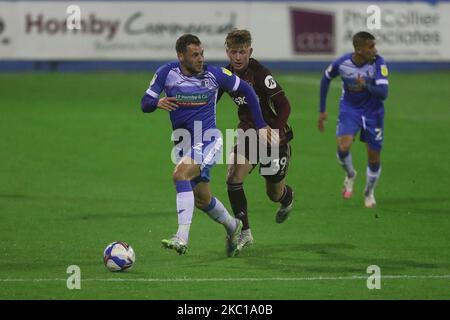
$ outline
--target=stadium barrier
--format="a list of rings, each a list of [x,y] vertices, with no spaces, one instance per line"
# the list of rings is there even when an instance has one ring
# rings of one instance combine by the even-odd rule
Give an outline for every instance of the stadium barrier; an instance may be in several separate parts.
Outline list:
[[[0,70],[42,70],[46,71],[97,70],[115,69],[126,70],[148,70],[149,66],[175,58],[174,43],[177,37],[184,33],[196,33],[203,42],[207,61],[225,61],[224,38],[233,27],[251,29],[254,42],[255,55],[273,68],[283,70],[321,70],[327,62],[344,53],[352,50],[351,37],[356,31],[367,30],[375,34],[379,51],[397,69],[411,70],[432,69],[449,69],[450,55],[450,36],[446,30],[450,30],[450,1],[392,2],[379,1],[374,8],[372,2],[346,1],[290,1],[212,1],[205,5],[205,1],[140,1],[122,2],[112,1],[77,1],[78,12],[68,10],[72,1],[0,1]]]

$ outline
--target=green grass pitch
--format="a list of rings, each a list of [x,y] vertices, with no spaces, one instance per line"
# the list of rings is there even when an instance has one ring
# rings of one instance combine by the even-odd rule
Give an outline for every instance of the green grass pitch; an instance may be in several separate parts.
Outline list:
[[[362,191],[365,179],[366,157],[365,146],[357,140],[352,149],[355,166],[359,173],[354,196],[350,201],[343,201],[340,192],[344,175],[335,158],[335,125],[341,80],[333,81],[328,98],[329,120],[326,133],[320,134],[316,126],[320,73],[294,74],[274,73],[293,104],[290,122],[294,129],[293,156],[287,181],[296,191],[295,211],[283,225],[275,224],[276,205],[265,197],[264,180],[254,172],[245,183],[255,244],[236,258],[226,258],[224,244],[225,231],[199,210],[194,213],[188,255],[182,256],[161,248],[160,240],[176,232],[175,191],[171,181],[173,166],[170,160],[170,122],[164,110],[148,115],[140,112],[140,99],[153,75],[149,74],[98,73],[84,74],[0,74],[0,299],[379,299],[450,299],[450,128],[449,93],[450,73],[392,73],[390,77],[390,95],[386,103],[385,146],[382,155],[382,175],[377,188],[378,208],[371,210],[364,208]],[[136,266],[129,273],[111,273],[102,264],[102,251],[113,240],[128,241],[136,251]],[[226,96],[216,109],[220,129],[234,128],[237,123],[236,107]],[[212,191],[229,208],[225,181],[226,165],[216,165],[212,171]],[[69,290],[66,286],[68,265],[78,265],[81,270],[81,290]],[[375,264],[381,269],[381,289],[368,290],[366,268]]]

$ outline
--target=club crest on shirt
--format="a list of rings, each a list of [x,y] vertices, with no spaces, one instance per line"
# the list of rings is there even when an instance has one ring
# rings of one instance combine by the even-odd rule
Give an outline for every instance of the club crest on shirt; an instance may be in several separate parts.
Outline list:
[[[201,87],[206,88],[210,87],[209,86],[209,80],[207,79],[203,79],[205,80],[201,80]]]

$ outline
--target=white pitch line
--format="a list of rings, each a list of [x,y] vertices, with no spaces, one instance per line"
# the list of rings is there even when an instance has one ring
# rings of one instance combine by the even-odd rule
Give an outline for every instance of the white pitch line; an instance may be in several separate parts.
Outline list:
[[[93,282],[259,282],[282,281],[342,281],[367,279],[371,275],[364,276],[361,275],[357,276],[348,276],[326,277],[319,276],[311,277],[304,277],[284,278],[280,277],[268,278],[166,278],[168,279],[160,278],[129,278],[131,279],[123,278],[91,278],[81,279],[82,282],[86,281]],[[399,279],[403,280],[418,279],[450,279],[450,275],[381,275],[381,279]],[[0,280],[0,282],[45,282],[68,281],[64,278],[53,278],[29,279],[5,278]]]

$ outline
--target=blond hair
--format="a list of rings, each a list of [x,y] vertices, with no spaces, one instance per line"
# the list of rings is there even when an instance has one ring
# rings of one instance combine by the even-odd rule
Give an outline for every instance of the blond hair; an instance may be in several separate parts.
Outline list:
[[[225,44],[226,48],[236,48],[247,47],[251,47],[252,42],[252,38],[250,33],[248,30],[242,29],[233,29],[233,30],[229,32],[225,40]]]

